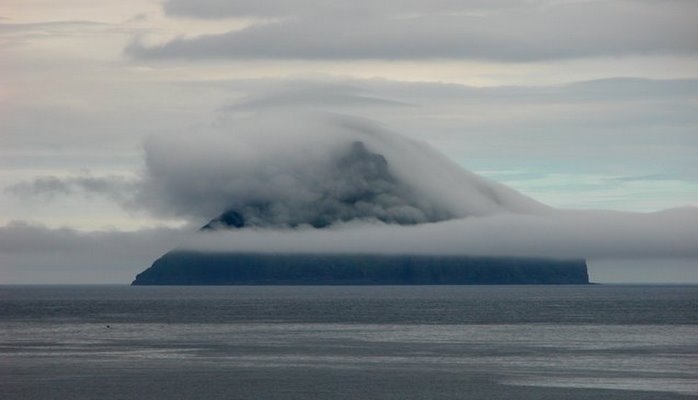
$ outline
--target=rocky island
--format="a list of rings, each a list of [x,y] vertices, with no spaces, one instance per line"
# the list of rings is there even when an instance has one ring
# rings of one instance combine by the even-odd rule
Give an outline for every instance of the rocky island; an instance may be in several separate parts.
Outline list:
[[[506,284],[589,284],[585,260],[565,260],[452,256],[327,254],[237,254],[172,251],[157,259],[150,268],[137,275],[132,285],[431,285]]]
[[[289,232],[302,227],[320,232],[345,223],[364,222],[392,225],[412,226],[502,212],[530,213],[546,211],[547,207],[506,187],[468,173],[428,154],[428,160],[442,167],[438,175],[452,184],[434,187],[435,179],[414,180],[419,176],[400,173],[399,166],[393,169],[385,156],[369,149],[363,141],[352,141],[324,166],[310,171],[302,168],[293,172],[294,184],[284,197],[275,195],[274,187],[256,191],[264,194],[250,199],[247,191],[231,199],[228,209],[202,226],[200,235],[215,235],[220,231],[227,232],[232,242],[237,237],[235,233],[251,229],[279,229]],[[150,268],[137,275],[132,285],[438,285],[493,284],[589,284],[585,259],[566,260],[514,257],[486,257],[462,255],[380,253],[376,254],[353,251],[276,251],[269,249],[254,251],[219,249],[215,251],[187,248],[179,248],[167,253],[155,261]],[[456,190],[465,194],[460,202],[447,195]],[[264,178],[264,182],[279,180],[273,176]],[[417,151],[412,159],[417,160],[423,155]]]

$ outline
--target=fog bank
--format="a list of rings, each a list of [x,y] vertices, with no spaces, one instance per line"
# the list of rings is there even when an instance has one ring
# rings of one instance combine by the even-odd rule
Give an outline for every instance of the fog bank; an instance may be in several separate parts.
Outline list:
[[[698,208],[682,208],[647,214],[598,211],[556,211],[541,215],[505,214],[483,217],[476,217],[412,226],[354,223],[323,230],[310,228],[290,230],[245,229],[198,233],[184,244],[183,249],[224,252],[359,253],[399,254],[446,254],[600,259],[655,258],[698,258]]]

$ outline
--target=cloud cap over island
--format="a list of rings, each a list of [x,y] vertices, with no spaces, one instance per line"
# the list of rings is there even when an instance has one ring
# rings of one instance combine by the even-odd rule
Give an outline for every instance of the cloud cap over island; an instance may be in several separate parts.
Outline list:
[[[244,222],[233,227],[222,224],[195,234],[181,245],[182,249],[216,252],[404,254],[435,254],[607,259],[652,258],[698,259],[698,208],[688,207],[647,214],[606,211],[552,209],[504,186],[470,173],[445,158],[426,144],[404,138],[368,120],[330,114],[309,114],[263,113],[235,126],[235,132],[218,131],[191,139],[152,139],[146,147],[148,172],[144,181],[144,191],[161,207],[156,212],[184,213],[194,219],[213,218],[227,210],[235,211]],[[357,143],[361,143],[356,165],[346,163],[347,158],[356,156]],[[376,159],[384,170],[374,171]]]
[[[111,197],[109,187],[119,191],[124,205],[159,215],[170,215],[187,218],[195,228],[229,210],[238,213],[243,222],[237,227],[213,224],[212,229],[187,234],[170,232],[169,237],[179,236],[180,249],[210,252],[271,253],[404,254],[498,256],[607,259],[664,258],[698,259],[698,208],[690,207],[646,214],[603,211],[555,210],[507,187],[464,170],[424,143],[405,138],[365,119],[329,114],[264,112],[239,121],[231,130],[222,126],[187,137],[152,137],[145,145],[145,171],[140,179],[126,183],[117,176],[112,183],[83,178],[58,179],[19,186],[16,190],[44,190],[64,193],[75,186]],[[20,253],[28,247],[13,249],[13,234],[26,234],[28,227],[17,225],[2,231],[6,244],[0,251]],[[61,249],[76,242],[59,240]],[[90,234],[72,235],[75,239],[90,238]],[[50,241],[51,231],[37,237]],[[96,243],[107,234],[90,239]]]
[[[488,215],[500,212],[541,212],[547,207],[505,186],[466,171],[425,144],[393,133],[368,120],[334,114],[290,113],[271,112],[238,121],[230,132],[224,129],[183,138],[152,137],[146,144],[146,172],[139,198],[154,211],[210,219],[230,209],[242,214],[248,226],[266,227],[323,226],[355,220],[410,224],[441,221],[456,218]]]
[[[439,231],[440,242],[471,251],[496,252],[486,242],[512,253],[588,254],[597,271],[623,264],[627,281],[668,281],[667,259],[682,263],[685,279],[673,275],[674,282],[698,281],[698,265],[690,251],[692,207],[698,205],[697,125],[698,53],[695,42],[697,2],[678,0],[563,1],[537,0],[340,2],[319,0],[256,1],[244,0],[165,0],[161,2],[115,2],[12,0],[0,19],[0,87],[0,232],[0,282],[125,282],[162,252],[188,242],[184,238],[228,211],[243,207],[241,238],[261,229],[283,236],[313,232],[311,227],[344,232],[383,229],[424,252],[424,236],[427,228]],[[475,230],[490,233],[481,243],[473,237]],[[635,211],[639,214],[558,209]],[[208,238],[236,232],[208,232]],[[641,247],[622,240],[635,237]]]

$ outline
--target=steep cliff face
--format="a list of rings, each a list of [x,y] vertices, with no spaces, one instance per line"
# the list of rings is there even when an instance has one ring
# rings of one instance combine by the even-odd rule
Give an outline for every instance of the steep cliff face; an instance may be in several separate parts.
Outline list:
[[[132,285],[433,285],[446,284],[455,285],[478,284],[589,284],[585,260],[564,260],[451,256],[302,254],[239,254],[203,253],[187,251],[173,251],[156,260],[151,267],[137,276]]]

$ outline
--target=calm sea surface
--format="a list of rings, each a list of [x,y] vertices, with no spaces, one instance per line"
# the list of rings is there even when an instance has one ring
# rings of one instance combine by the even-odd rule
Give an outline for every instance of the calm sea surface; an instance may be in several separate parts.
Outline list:
[[[408,287],[147,287],[109,286],[0,286],[0,399],[489,399],[698,399],[698,286],[603,286],[430,286]]]

